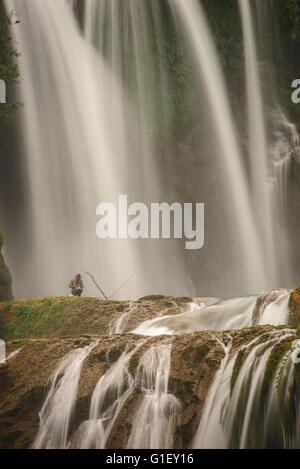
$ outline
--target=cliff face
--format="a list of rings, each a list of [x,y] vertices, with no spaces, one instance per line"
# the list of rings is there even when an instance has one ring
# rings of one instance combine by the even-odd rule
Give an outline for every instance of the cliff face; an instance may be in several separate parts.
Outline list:
[[[0,230],[0,302],[9,301],[13,299],[12,288],[12,278],[10,273],[5,263],[3,256],[1,252],[3,245],[3,236]]]

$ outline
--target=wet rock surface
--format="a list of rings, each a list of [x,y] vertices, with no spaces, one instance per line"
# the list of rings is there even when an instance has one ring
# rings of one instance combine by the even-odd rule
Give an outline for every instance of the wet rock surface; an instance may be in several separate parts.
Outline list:
[[[0,367],[0,448],[30,448],[38,431],[40,411],[49,387],[49,379],[64,356],[73,350],[87,345],[98,339],[98,344],[86,359],[82,367],[73,419],[70,432],[74,433],[81,423],[88,418],[91,396],[99,379],[121,355],[125,351],[131,351],[138,343],[142,344],[130,359],[129,370],[134,379],[140,358],[151,346],[159,344],[172,344],[171,365],[168,392],[173,394],[180,402],[180,409],[175,429],[174,444],[175,448],[184,448],[188,447],[199,423],[206,396],[216,373],[224,356],[224,351],[216,339],[228,341],[228,333],[196,332],[196,333],[169,337],[164,336],[149,338],[128,334],[110,336],[83,336],[63,338],[13,341],[7,344],[8,355],[15,350],[21,350]],[[116,420],[107,443],[108,448],[126,448],[132,426],[132,419],[141,401],[141,390],[137,382]],[[258,335],[267,333],[275,329],[270,326],[261,326],[229,333],[233,338],[232,353]]]

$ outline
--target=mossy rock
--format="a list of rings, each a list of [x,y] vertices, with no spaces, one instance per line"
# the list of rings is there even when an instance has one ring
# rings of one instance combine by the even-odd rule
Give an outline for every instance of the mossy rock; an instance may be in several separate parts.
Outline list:
[[[249,351],[244,350],[240,350],[235,361],[230,383],[230,389],[231,395],[232,395],[234,388],[235,385],[242,367],[246,360],[249,353]]]
[[[171,377],[169,377],[168,391],[180,400],[184,402],[186,397],[187,396],[191,396],[192,392],[192,387],[193,383],[189,381],[184,381]]]
[[[139,302],[148,301],[157,301],[164,300],[166,297],[162,295],[149,295],[144,297],[143,297],[138,300]]]
[[[1,252],[3,245],[3,236],[0,230],[0,302],[10,301],[13,300],[12,287],[12,278],[10,272],[5,263],[3,256]]]
[[[299,327],[300,325],[300,286],[291,292],[289,303],[290,314],[290,318],[289,322],[291,325]]]
[[[265,396],[268,392],[272,383],[279,365],[284,357],[291,348],[291,345],[294,338],[275,345],[269,357],[265,370],[263,388],[263,393]]]

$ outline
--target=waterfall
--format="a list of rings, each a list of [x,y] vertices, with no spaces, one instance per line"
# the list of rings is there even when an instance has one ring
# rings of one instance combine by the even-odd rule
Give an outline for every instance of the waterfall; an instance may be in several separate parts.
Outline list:
[[[138,306],[133,303],[135,302],[130,301],[129,304],[124,313],[119,316],[116,320],[112,320],[109,325],[108,335],[112,336],[112,335],[125,333],[124,332],[125,330],[128,323],[128,322],[133,314],[138,310]]]
[[[100,379],[96,386],[91,400],[89,420],[82,423],[78,433],[77,439],[81,449],[101,449],[105,448],[112,429],[123,407],[134,388],[134,380],[129,370],[130,360],[144,342],[140,342],[133,350],[123,352],[120,357]]]
[[[281,283],[290,284],[295,282],[295,273],[291,267],[293,263],[291,254],[294,247],[290,241],[290,234],[287,228],[288,224],[288,186],[292,168],[292,162],[300,162],[300,138],[296,125],[291,122],[282,106],[277,90],[278,86],[277,77],[274,72],[276,58],[282,53],[275,8],[274,0],[267,0],[261,1],[255,0],[258,25],[258,50],[260,54],[261,68],[264,73],[262,81],[262,86],[264,90],[265,106],[265,114],[269,132],[268,146],[269,176],[271,180],[273,216],[275,228],[274,232],[275,240],[281,247],[276,253],[277,264],[282,266]]]
[[[198,1],[192,0],[170,0],[177,22],[182,23],[186,35],[191,45],[200,77],[202,77],[209,101],[215,127],[216,137],[219,147],[219,154],[224,164],[226,180],[226,195],[229,199],[229,205],[232,209],[234,216],[230,219],[232,230],[231,237],[234,247],[232,255],[239,267],[237,271],[234,267],[232,275],[238,272],[235,282],[239,285],[239,290],[243,292],[247,284],[247,291],[256,291],[264,285],[266,287],[268,283],[272,284],[272,280],[267,278],[263,258],[263,249],[260,243],[256,229],[256,224],[253,216],[248,185],[242,162],[241,153],[238,143],[232,115],[227,97],[226,88],[217,57],[217,53],[212,42],[203,12]]]
[[[280,361],[274,363],[270,358],[276,347],[283,347],[293,339],[294,331],[290,330],[282,330],[259,336],[243,347],[229,359],[227,353],[216,376],[206,401],[199,428],[193,443],[194,448],[291,448],[296,447],[299,440],[299,401],[297,387],[295,383],[295,366],[298,362],[300,352],[299,341],[294,341],[290,350],[281,356]],[[295,418],[291,422],[290,417],[295,408]],[[206,426],[204,432],[204,422]]]
[[[120,193],[127,194],[132,201],[152,202],[175,199],[174,190],[164,179],[166,168],[172,168],[170,179],[178,177],[170,152],[167,165],[161,155],[161,134],[169,135],[176,119],[172,112],[174,89],[171,72],[165,62],[165,45],[169,26],[180,48],[187,51],[185,59],[196,87],[196,94],[206,96],[202,111],[211,123],[209,141],[223,170],[219,190],[222,200],[221,207],[215,207],[225,216],[226,250],[221,247],[214,273],[217,281],[216,289],[236,294],[256,293],[264,288],[273,288],[281,282],[289,283],[289,268],[285,248],[280,260],[281,269],[275,268],[275,243],[281,241],[275,210],[279,200],[272,197],[272,179],[279,181],[276,191],[284,197],[286,175],[291,154],[299,153],[299,139],[295,128],[277,111],[271,147],[266,134],[266,111],[262,91],[250,5],[248,1],[239,0],[244,34],[247,83],[251,183],[250,185],[225,82],[204,12],[198,0],[139,1],[125,0],[86,0],[80,4],[72,0],[46,1],[32,0],[5,0],[7,11],[14,10],[22,22],[11,32],[22,53],[18,60],[21,72],[20,101],[26,103],[20,119],[25,157],[26,211],[29,240],[26,250],[26,276],[19,282],[18,265],[11,261],[18,296],[66,294],[68,281],[77,271],[91,270],[108,292],[113,290],[141,266],[145,266],[123,292],[128,299],[155,292],[190,295],[198,283],[204,288],[199,267],[192,276],[186,254],[178,240],[164,242],[145,240],[133,241],[125,239],[99,241],[95,234],[97,204],[104,201],[116,203]],[[93,285],[86,282],[85,293],[92,296],[95,292]],[[216,233],[217,222],[211,222]],[[78,25],[79,10],[82,29]]]
[[[146,321],[139,325],[132,333],[148,336],[171,335],[177,333],[190,333],[201,330],[226,330],[241,329],[255,325],[264,325],[268,324],[277,325],[284,325],[288,323],[289,319],[289,307],[290,291],[286,290],[277,290],[269,292],[265,292],[261,295],[257,297],[247,297],[228,299],[224,300],[212,299],[204,304],[201,299],[194,299],[194,302],[187,305],[181,314],[173,315],[163,316]]]
[[[119,242],[107,241],[104,246],[96,237],[96,207],[102,200],[114,202],[126,187],[120,183],[124,162],[120,159],[126,147],[124,139],[125,131],[119,112],[119,102],[125,104],[120,87],[102,59],[82,37],[70,5],[64,0],[58,2],[33,0],[6,0],[7,11],[15,11],[22,20],[20,28],[14,29],[15,39],[20,46],[21,95],[19,100],[25,103],[22,120],[29,190],[29,223],[32,228],[32,244],[27,245],[29,256],[27,275],[18,288],[18,295],[48,295],[66,291],[68,281],[76,272],[90,270],[101,279],[104,275],[104,265],[106,290],[112,290],[136,269],[138,262],[131,241],[123,240]],[[86,293],[95,293],[92,285],[86,283]],[[142,289],[138,279],[132,286],[138,290]],[[26,286],[26,277],[35,280]]]
[[[224,357],[216,374],[214,381],[210,388],[202,413],[201,419],[195,438],[193,445],[195,447],[206,448],[213,444],[214,449],[224,448],[225,446],[224,436],[221,428],[221,424],[219,417],[222,410],[221,406],[224,389],[227,385],[227,381],[224,377],[224,371],[228,363],[229,356],[232,346],[233,341],[232,337],[228,336],[226,338],[226,342],[222,342],[217,337],[216,340],[223,349],[224,351]],[[211,424],[213,421],[214,425]]]
[[[137,379],[140,384],[143,396],[135,416],[133,418],[132,429],[127,448],[138,449],[164,449],[173,448],[173,436],[177,417],[180,407],[180,403],[172,394],[168,393],[168,387],[171,359],[171,344],[159,345],[152,347],[144,354],[140,360],[137,371]]]
[[[37,449],[65,449],[68,447],[73,413],[77,396],[78,386],[82,366],[84,361],[99,341],[96,341],[85,347],[74,350],[63,358],[54,372],[50,380],[50,389],[40,413],[40,423],[39,430],[33,445]]]
[[[171,254],[178,244],[177,240],[164,244],[164,250],[159,241],[120,239],[100,241],[96,236],[96,208],[100,202],[113,202],[117,207],[119,194],[127,194],[131,202],[146,202],[163,201],[160,189],[160,173],[156,168],[152,134],[149,129],[154,118],[150,111],[151,95],[145,87],[149,70],[143,68],[142,60],[144,49],[139,46],[143,29],[133,30],[138,73],[136,77],[137,83],[138,105],[124,84],[120,66],[124,59],[117,47],[125,43],[115,31],[119,16],[120,2],[85,1],[84,24],[84,36],[80,30],[74,11],[75,2],[45,0],[42,4],[39,0],[5,0],[7,11],[14,11],[21,19],[20,27],[12,29],[12,33],[21,53],[18,61],[21,74],[20,101],[26,103],[21,114],[21,127],[24,147],[27,188],[28,218],[26,222],[29,228],[31,241],[27,247],[27,276],[18,281],[17,267],[11,261],[17,297],[39,296],[66,293],[68,281],[77,272],[91,271],[104,285],[106,291],[112,291],[142,265],[147,265],[122,292],[128,298],[136,298],[163,288],[175,294],[179,289],[187,290],[181,249],[177,257]],[[93,27],[88,24],[93,20],[99,33],[111,35],[95,47]],[[101,27],[107,12],[112,7],[113,30]],[[94,285],[86,281],[84,294],[95,295]],[[145,13],[142,6],[134,20],[134,29],[138,24],[138,18]],[[167,274],[170,261],[174,274],[171,279]],[[112,42],[111,60],[105,47]],[[159,79],[163,90],[166,82],[162,73]],[[130,14],[135,15],[135,9],[130,1]],[[26,278],[35,278],[34,282],[26,282]]]
[[[264,109],[259,71],[250,5],[249,0],[239,0],[239,5],[241,14],[244,37],[245,61],[245,66],[247,90],[250,149],[249,153],[252,176],[251,185],[253,196],[253,201],[259,212],[259,228],[260,236],[263,237],[264,257],[267,263],[268,269],[268,278],[272,280],[274,285],[279,284],[278,271],[275,265],[276,252],[273,234],[273,227],[272,222],[273,218],[270,189],[268,164],[268,160],[265,116]]]

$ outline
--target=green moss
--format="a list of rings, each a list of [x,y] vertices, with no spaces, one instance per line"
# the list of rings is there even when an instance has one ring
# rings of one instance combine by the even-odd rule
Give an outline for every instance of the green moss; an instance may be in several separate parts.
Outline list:
[[[244,350],[240,350],[238,353],[234,366],[231,378],[230,385],[230,390],[232,396],[233,391],[241,369],[249,353],[250,352],[248,352]]]
[[[291,347],[292,340],[289,340],[275,345],[269,357],[265,370],[263,386],[263,395],[266,395],[268,392],[275,376],[276,371],[280,363]]]
[[[0,304],[0,335],[7,341],[20,339],[26,337],[39,337],[43,336],[50,337],[59,325],[63,323],[65,316],[72,307],[73,303],[73,299],[69,298],[60,298],[50,297],[48,298],[40,298],[28,300],[22,300],[5,304]]]
[[[119,397],[123,395],[127,388],[125,384],[123,383],[120,385],[115,385],[110,387],[107,391],[104,398],[103,409],[108,409]]]
[[[43,402],[45,395],[45,388],[41,387],[35,387],[37,388],[32,388],[31,390],[27,392],[24,399],[25,401],[25,403],[30,404],[37,405]]]
[[[184,397],[185,399],[188,394],[190,396],[192,393],[192,383],[190,382],[185,382],[175,378],[171,377],[169,379],[168,389],[171,394],[175,395],[178,399],[182,399],[184,402]]]
[[[181,358],[186,361],[192,363],[190,362],[197,364],[202,361],[208,352],[210,347],[210,342],[206,342],[200,343],[195,342],[190,345],[184,348],[184,349],[181,354]]]

